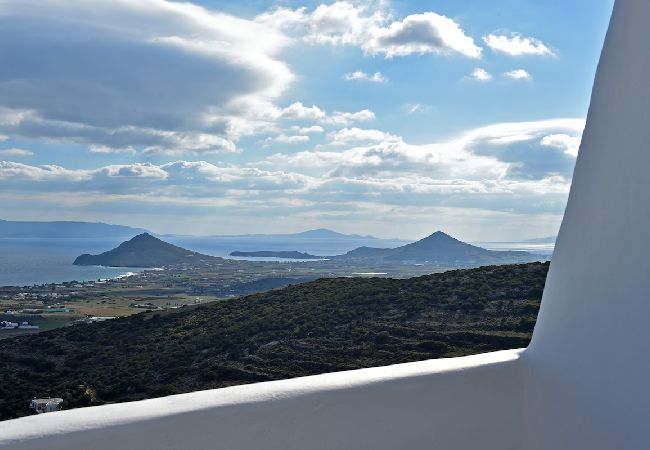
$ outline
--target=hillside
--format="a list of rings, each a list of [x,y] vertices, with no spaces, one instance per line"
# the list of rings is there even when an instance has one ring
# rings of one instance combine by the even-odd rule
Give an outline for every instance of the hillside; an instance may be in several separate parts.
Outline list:
[[[431,263],[441,265],[471,265],[509,263],[535,261],[537,257],[527,252],[521,251],[497,251],[489,250],[460,241],[440,231],[438,231],[423,239],[400,247],[388,249],[382,248],[360,247],[336,258],[370,262],[374,261],[389,262],[405,261],[423,263]]]
[[[13,221],[0,220],[0,237],[5,238],[95,238],[118,237],[126,237],[145,232],[145,230],[126,226],[101,223],[62,221],[44,222]]]
[[[67,408],[134,400],[196,390],[434,358],[449,357],[526,346],[530,338],[544,285],[548,263],[524,264],[452,271],[403,280],[380,278],[348,278],[324,279],[236,299],[161,313],[144,313],[100,323],[68,327],[34,335],[0,341],[0,420],[28,414],[28,401],[35,396],[62,396]]]
[[[152,236],[146,232],[136,236],[128,241],[124,242],[114,249],[97,255],[83,254],[75,259],[73,265],[97,265],[119,267],[159,267],[187,263],[197,262],[201,260],[214,260],[219,258],[205,255],[170,244]]]

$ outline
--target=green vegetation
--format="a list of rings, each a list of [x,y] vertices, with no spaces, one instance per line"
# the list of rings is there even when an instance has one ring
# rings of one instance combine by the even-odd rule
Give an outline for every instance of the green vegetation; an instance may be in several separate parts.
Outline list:
[[[33,396],[61,396],[66,408],[135,400],[203,389],[441,357],[448,357],[527,346],[534,325],[549,263],[532,263],[452,271],[403,280],[380,278],[337,278],[323,279],[245,297],[167,311],[143,313],[105,322],[64,328],[0,341],[0,420],[29,414],[28,403]]]

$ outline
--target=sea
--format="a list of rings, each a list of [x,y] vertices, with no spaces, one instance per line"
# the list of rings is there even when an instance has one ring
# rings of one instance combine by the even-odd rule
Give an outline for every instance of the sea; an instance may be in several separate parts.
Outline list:
[[[0,238],[0,286],[27,286],[75,281],[89,281],[116,278],[143,271],[143,268],[120,268],[97,266],[74,266],[73,262],[78,255],[85,253],[96,254],[112,249],[126,239],[112,236],[110,238]],[[397,247],[408,242],[397,240],[385,240],[379,241],[368,239],[289,238],[263,236],[229,236],[207,237],[181,236],[160,236],[163,240],[185,248],[209,255],[238,259],[228,256],[230,252],[267,250],[278,251],[300,251],[323,257],[341,254],[361,246]],[[499,243],[477,243],[477,245],[496,250],[524,250],[550,257],[553,250],[552,244],[528,244],[501,242]],[[255,260],[288,261],[277,258],[249,258]]]

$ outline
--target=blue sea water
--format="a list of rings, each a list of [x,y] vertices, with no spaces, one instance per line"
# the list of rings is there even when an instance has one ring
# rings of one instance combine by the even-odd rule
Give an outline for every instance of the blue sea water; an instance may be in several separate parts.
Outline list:
[[[76,266],[72,264],[75,258],[83,253],[101,253],[114,247],[120,243],[122,239],[103,239],[31,238],[0,238],[0,286],[24,286],[48,283],[57,283],[67,281],[88,281],[107,278],[113,278],[127,273],[142,270],[131,268],[115,268],[96,266]]]

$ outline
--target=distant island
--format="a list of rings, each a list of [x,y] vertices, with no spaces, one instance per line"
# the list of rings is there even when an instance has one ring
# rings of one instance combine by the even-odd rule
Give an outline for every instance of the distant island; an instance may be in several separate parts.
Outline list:
[[[222,258],[206,255],[176,246],[163,241],[147,233],[142,233],[123,243],[111,250],[97,255],[83,254],[76,258],[73,264],[82,266],[97,265],[116,267],[141,267],[145,268],[166,266],[177,264],[197,263],[201,261],[211,261],[222,260]]]
[[[370,235],[346,234],[324,228],[308,230],[302,232],[283,234],[254,234],[232,235],[212,235],[208,237],[221,238],[223,237],[228,238],[236,237],[237,238],[260,238],[283,239],[332,239],[353,240],[396,241],[399,239],[383,239]]]
[[[67,221],[52,221],[48,222],[30,221],[14,221],[0,220],[0,237],[5,238],[95,238],[118,237],[127,237],[146,232],[146,230],[127,226],[102,223]]]
[[[359,263],[397,263],[401,262],[426,263],[437,265],[492,264],[533,261],[537,258],[529,252],[521,251],[501,251],[489,250],[460,241],[441,231],[438,231],[423,239],[406,245],[394,248],[359,247],[342,255],[320,257],[297,251],[237,251],[230,253],[231,256],[252,257],[274,257],[290,259],[321,259],[325,258],[350,264]]]
[[[229,254],[230,256],[239,257],[267,257],[289,259],[323,259],[323,257],[297,251],[234,251]]]
[[[523,251],[499,251],[489,250],[460,241],[441,231],[438,231],[423,239],[400,247],[387,249],[383,248],[360,247],[336,258],[355,261],[381,261],[386,262],[407,261],[421,263],[430,263],[438,265],[477,264],[495,264],[509,262],[526,262],[536,259],[531,253]]]
[[[557,237],[558,236],[547,236],[549,237],[536,238],[528,239],[521,242],[527,243],[536,244],[555,244]]]

